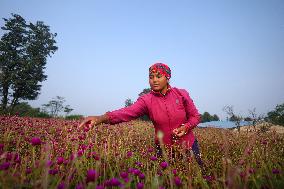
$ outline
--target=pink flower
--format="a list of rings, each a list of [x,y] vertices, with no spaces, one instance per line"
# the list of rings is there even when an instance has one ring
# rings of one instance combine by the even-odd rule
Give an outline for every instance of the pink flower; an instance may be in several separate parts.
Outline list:
[[[87,184],[89,182],[94,182],[96,180],[97,176],[98,176],[96,171],[92,169],[91,169],[87,171],[87,175],[86,180]]]
[[[10,166],[10,162],[5,162],[0,165],[0,170],[8,170]]]
[[[64,182],[61,182],[57,187],[57,189],[64,189],[65,187],[65,186]]]
[[[166,169],[168,167],[168,163],[164,161],[165,162],[161,162],[160,165],[161,168]]]
[[[30,140],[32,141],[30,141],[33,146],[40,145],[42,144],[42,142],[40,138],[36,137],[35,137]]]
[[[137,189],[143,189],[144,188],[144,184],[142,183],[137,183]]]
[[[130,150],[128,153],[127,151],[127,156],[128,158],[132,156],[133,154]]]
[[[150,159],[150,160],[155,161],[159,159],[155,156],[151,156]]]
[[[121,172],[120,175],[120,177],[124,179],[124,178],[128,178],[128,173],[126,172]]]
[[[178,186],[178,187],[182,185],[182,183],[181,179],[177,176],[175,178],[174,176],[174,181],[176,186]]]
[[[57,160],[57,164],[60,165],[64,162],[64,158],[62,157],[58,157]]]
[[[139,176],[140,179],[145,179],[145,175],[142,173],[140,173]]]
[[[47,172],[49,172],[49,174],[54,175],[58,174],[58,170],[56,169],[51,169]]]

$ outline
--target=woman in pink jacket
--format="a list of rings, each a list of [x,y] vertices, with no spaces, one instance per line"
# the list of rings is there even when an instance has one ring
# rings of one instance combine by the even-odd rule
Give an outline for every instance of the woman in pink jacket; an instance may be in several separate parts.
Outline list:
[[[149,68],[149,83],[151,88],[151,92],[140,97],[138,99],[133,105],[113,111],[105,113],[104,115],[98,116],[90,116],[84,119],[84,121],[80,124],[79,128],[86,126],[92,127],[99,124],[104,123],[115,124],[132,120],[146,114],[150,118],[154,125],[155,131],[155,142],[158,156],[161,156],[162,151],[158,141],[169,147],[176,145],[181,145],[187,149],[187,154],[191,148],[198,163],[203,168],[197,141],[192,130],[197,126],[200,121],[200,115],[188,93],[186,90],[169,86],[169,80],[171,77],[171,71],[169,67],[162,63],[156,63]],[[158,133],[162,133],[162,140],[157,137]]]

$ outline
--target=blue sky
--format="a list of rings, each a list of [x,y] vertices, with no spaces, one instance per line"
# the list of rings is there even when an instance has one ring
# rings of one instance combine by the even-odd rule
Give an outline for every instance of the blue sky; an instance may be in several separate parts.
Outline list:
[[[0,18],[9,18],[11,13],[19,14],[30,22],[41,21],[50,26],[51,31],[58,34],[56,39],[59,50],[48,60],[46,71],[48,78],[43,83],[41,93],[37,100],[29,102],[35,107],[39,107],[57,95],[65,97],[66,101],[74,110],[72,114],[97,115],[123,107],[126,98],[137,99],[138,95],[143,89],[148,87],[148,67],[157,61],[167,63],[172,70],[171,86],[187,89],[200,112],[207,111],[212,114],[216,114],[222,118],[226,116],[222,110],[225,105],[233,105],[237,114],[246,116],[249,110],[255,107],[258,114],[266,113],[274,109],[276,105],[284,102],[284,0],[210,0],[204,1],[182,0],[112,0],[72,1],[0,0]],[[0,20],[0,25],[3,26],[4,22]]]

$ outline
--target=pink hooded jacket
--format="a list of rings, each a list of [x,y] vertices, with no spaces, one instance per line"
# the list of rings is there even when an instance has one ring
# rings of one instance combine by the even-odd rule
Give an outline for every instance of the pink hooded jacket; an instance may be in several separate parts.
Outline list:
[[[130,121],[130,120],[135,119],[145,114],[149,116],[149,117],[153,123],[155,130],[155,142],[158,143],[157,133],[160,131],[163,133],[163,143],[169,146],[176,144],[182,145],[188,149],[190,149],[195,139],[192,129],[197,126],[200,121],[200,115],[194,104],[187,91],[183,89],[179,89],[174,87],[172,88],[169,86],[167,93],[164,95],[158,92],[151,91],[151,92],[140,97],[138,99],[133,105],[113,111],[107,113],[109,120],[110,124],[113,124]],[[176,140],[173,139],[173,130],[181,126],[181,124],[185,124],[189,128],[189,132],[185,135]]]

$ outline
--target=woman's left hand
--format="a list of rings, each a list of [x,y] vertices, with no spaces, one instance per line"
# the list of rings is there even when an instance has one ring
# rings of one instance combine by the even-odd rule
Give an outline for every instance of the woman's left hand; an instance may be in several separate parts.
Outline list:
[[[173,130],[173,132],[176,136],[180,137],[186,134],[187,133],[187,129],[184,124],[183,126],[182,124],[182,126]]]

